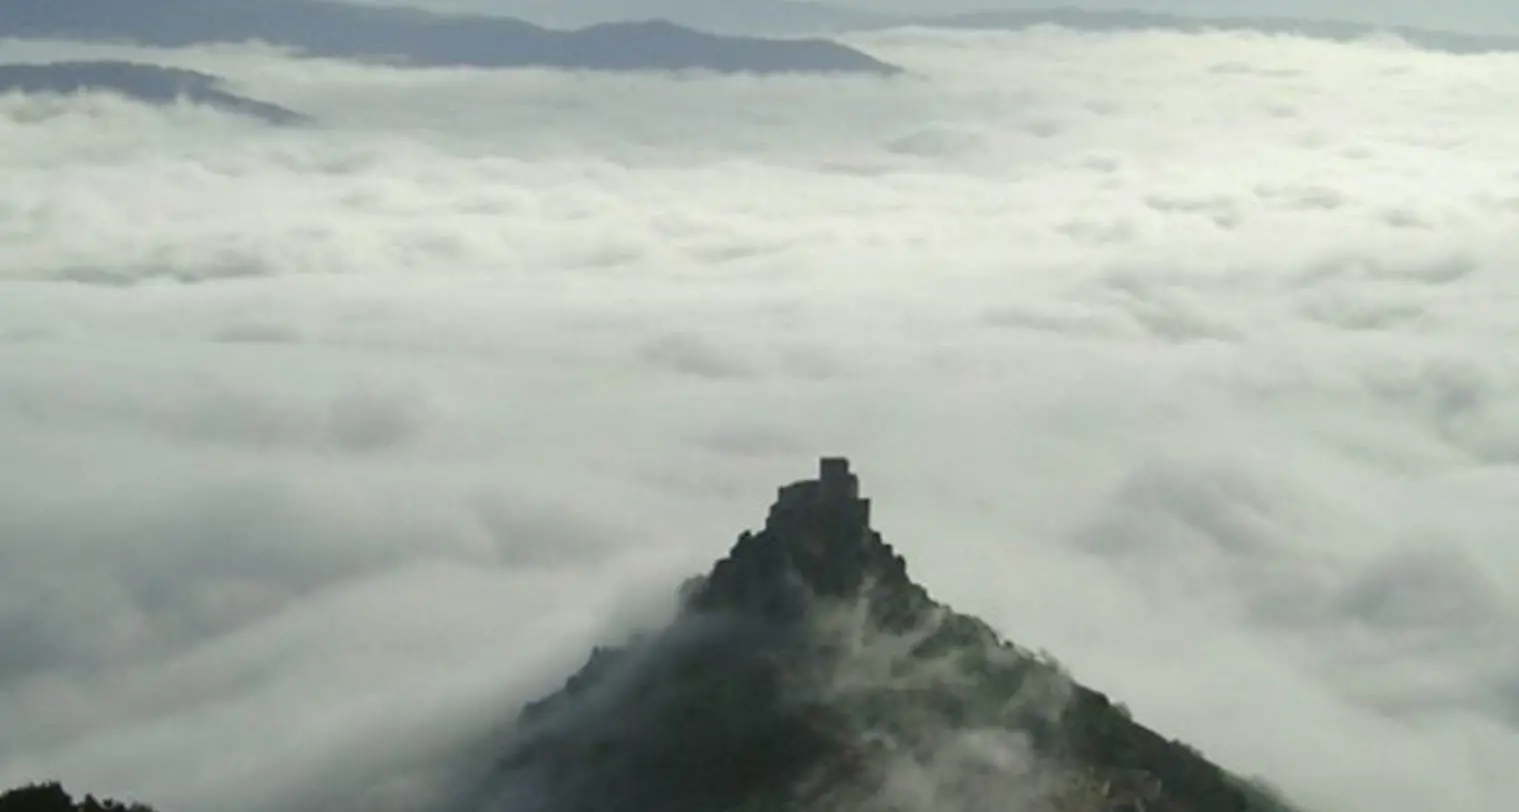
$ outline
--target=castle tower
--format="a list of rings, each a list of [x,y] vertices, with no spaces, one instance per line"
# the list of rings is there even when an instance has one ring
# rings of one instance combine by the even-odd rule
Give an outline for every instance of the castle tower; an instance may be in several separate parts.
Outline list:
[[[777,500],[771,507],[762,532],[742,535],[729,556],[715,566],[711,575],[689,592],[686,605],[702,611],[722,607],[747,606],[773,618],[796,618],[814,597],[848,598],[857,594],[868,582],[901,585],[907,582],[904,562],[870,527],[870,500],[860,496],[861,486],[846,457],[824,457],[818,462],[817,478],[794,482],[779,489]]]
[[[858,477],[851,472],[849,461],[843,457],[824,457],[819,462],[819,479],[796,482],[780,489],[776,503],[772,506],[767,527],[773,530],[792,530],[804,527],[811,529],[828,528],[828,536],[852,538],[869,531],[870,501],[861,497]]]
[[[820,497],[824,503],[859,499],[859,486],[858,477],[851,472],[847,458],[839,457],[825,457],[820,460]]]

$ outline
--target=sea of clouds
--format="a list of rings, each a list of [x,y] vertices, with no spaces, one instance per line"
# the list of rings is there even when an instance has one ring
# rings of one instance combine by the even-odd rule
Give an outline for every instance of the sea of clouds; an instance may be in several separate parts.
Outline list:
[[[315,128],[279,129],[192,107],[153,109],[110,97],[0,99],[0,785],[57,776],[76,790],[141,798],[169,812],[270,812],[318,807],[400,808],[464,742],[497,729],[581,662],[589,646],[668,615],[675,586],[760,522],[777,485],[812,474],[819,454],[849,454],[875,504],[876,524],[934,596],[1059,659],[1150,724],[1324,812],[1490,812],[1519,789],[1519,365],[1519,57],[1431,55],[1388,41],[1341,45],[1241,34],[1088,35],[1046,29],[1017,35],[895,31],[851,42],[909,70],[896,78],[621,76],[396,68],[301,60],[257,47],[161,52],[50,43],[0,43],[0,60],[121,55],[222,73],[243,93],[317,116]]]

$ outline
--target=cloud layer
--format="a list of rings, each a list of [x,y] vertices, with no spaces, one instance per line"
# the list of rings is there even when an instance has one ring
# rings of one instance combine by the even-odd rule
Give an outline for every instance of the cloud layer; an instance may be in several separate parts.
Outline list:
[[[1504,534],[1519,518],[1519,365],[1508,359],[1519,252],[1519,126],[1509,102],[1519,58],[1434,56],[1386,42],[1348,46],[1260,36],[1088,35],[1043,31],[1017,35],[896,32],[854,43],[911,71],[895,79],[636,78],[363,67],[240,48],[159,54],[46,44],[0,44],[6,60],[130,54],[233,77],[240,88],[324,120],[309,133],[268,129],[199,108],[155,110],[103,97],[0,100],[0,435],[0,783],[48,776],[176,809],[263,812],[424,786],[425,769],[559,679],[594,642],[663,616],[675,584],[759,520],[775,485],[807,475],[819,453],[849,453],[877,504],[877,523],[936,596],[1059,658],[1150,723],[1325,810],[1493,810],[1519,789],[1509,768],[1519,757],[1519,554]]]

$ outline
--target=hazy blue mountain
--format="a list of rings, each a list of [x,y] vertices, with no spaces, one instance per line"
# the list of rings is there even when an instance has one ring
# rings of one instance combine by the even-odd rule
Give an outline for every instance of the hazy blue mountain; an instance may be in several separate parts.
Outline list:
[[[719,2],[712,0],[452,0],[451,7],[489,9],[551,27],[574,27],[630,19],[658,18],[706,31],[734,34],[792,35],[797,34],[834,34],[887,29],[909,25],[922,27],[1019,30],[1041,25],[1054,25],[1077,30],[1114,32],[1144,30],[1199,31],[1216,29],[1299,35],[1335,41],[1349,41],[1380,33],[1395,33],[1417,47],[1453,53],[1509,52],[1519,50],[1519,37],[1476,35],[1408,27],[1393,27],[1329,20],[1264,17],[1229,17],[1209,18],[1130,10],[1089,10],[1076,7],[1055,7],[1017,11],[995,10],[945,15],[892,15],[826,3],[795,0],[748,0],[744,2]]]
[[[684,26],[718,34],[779,36],[834,33],[880,27],[891,24],[897,18],[872,11],[799,0],[745,0],[741,2],[725,2],[721,0],[641,0],[631,3],[626,0],[453,0],[445,5],[451,8],[481,10],[508,15],[551,28],[574,28],[629,19],[662,19]]]
[[[70,61],[32,64],[0,64],[0,93],[17,92],[31,94],[71,94],[87,90],[111,92],[136,100],[154,104],[170,104],[182,100],[252,117],[275,124],[294,124],[307,120],[301,114],[279,106],[241,96],[227,91],[220,77],[194,71],[155,65],[121,61]]]
[[[724,72],[859,72],[885,74],[897,69],[858,51],[821,39],[791,40],[716,36],[664,22],[614,23],[573,31],[550,30],[518,20],[495,16],[457,16],[400,8],[365,6],[315,0],[0,0],[0,36],[130,42],[161,47],[256,41],[288,47],[306,55],[352,59],[393,61],[430,66],[534,67],[620,71],[702,69]]]

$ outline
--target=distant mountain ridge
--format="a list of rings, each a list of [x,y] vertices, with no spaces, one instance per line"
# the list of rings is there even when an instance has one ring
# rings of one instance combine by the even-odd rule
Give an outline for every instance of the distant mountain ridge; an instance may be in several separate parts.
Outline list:
[[[455,16],[402,8],[367,6],[315,0],[0,0],[0,36],[122,42],[161,47],[257,41],[290,48],[304,55],[349,59],[391,61],[423,66],[532,67],[611,71],[704,70],[731,73],[840,73],[893,74],[899,69],[853,49],[822,39],[771,39],[718,36],[663,22],[610,23],[576,31],[558,31],[499,16]]]
[[[1020,30],[1049,24],[1075,30],[1111,32],[1153,30],[1196,32],[1211,30],[1252,31],[1271,34],[1292,34],[1335,41],[1352,41],[1382,33],[1395,34],[1417,47],[1453,53],[1519,52],[1519,35],[1493,35],[1434,30],[1415,26],[1389,26],[1358,22],[1277,17],[1208,17],[1133,10],[1085,9],[1075,6],[937,14],[888,14],[849,6],[794,0],[753,0],[727,4],[708,0],[513,0],[490,0],[489,6],[544,26],[577,27],[620,19],[657,17],[701,30],[727,34],[832,35],[910,27],[944,29]],[[469,0],[453,0],[458,9],[476,5]]]
[[[277,105],[241,96],[227,90],[223,78],[197,71],[126,61],[100,60],[13,64],[0,64],[0,94],[9,93],[70,95],[86,91],[110,92],[141,102],[160,105],[183,101],[254,118],[273,124],[290,125],[310,121],[305,115]]]
[[[800,0],[745,0],[741,2],[722,2],[718,0],[640,0],[631,4],[624,0],[453,0],[438,5],[459,11],[489,11],[553,28],[579,28],[615,20],[655,18],[714,33],[775,36],[832,34],[896,24],[899,17],[852,7]]]

